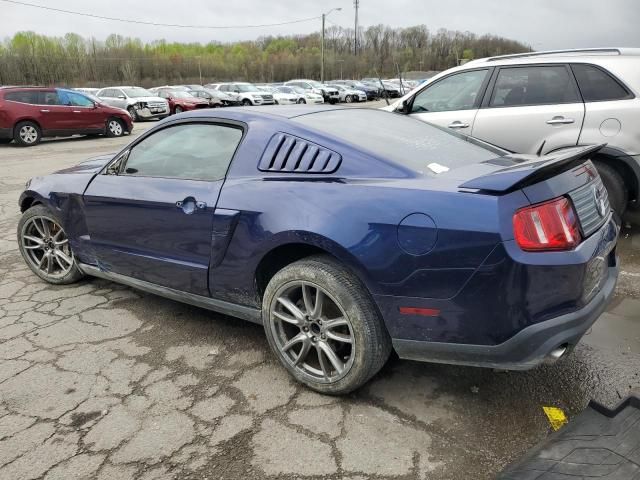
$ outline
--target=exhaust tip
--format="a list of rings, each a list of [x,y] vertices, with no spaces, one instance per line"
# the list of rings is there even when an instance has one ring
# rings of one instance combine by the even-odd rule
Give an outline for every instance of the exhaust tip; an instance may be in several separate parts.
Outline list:
[[[545,359],[545,363],[548,364],[552,364],[556,362],[562,357],[564,356],[568,349],[567,345],[563,345],[556,348],[549,353]]]

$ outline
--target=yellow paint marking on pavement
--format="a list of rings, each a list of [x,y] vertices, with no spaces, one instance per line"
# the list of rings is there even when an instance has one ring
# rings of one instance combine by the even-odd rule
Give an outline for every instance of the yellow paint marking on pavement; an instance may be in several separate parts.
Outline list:
[[[551,426],[554,431],[557,431],[569,422],[565,414],[561,409],[554,407],[543,406],[543,410],[546,415]]]

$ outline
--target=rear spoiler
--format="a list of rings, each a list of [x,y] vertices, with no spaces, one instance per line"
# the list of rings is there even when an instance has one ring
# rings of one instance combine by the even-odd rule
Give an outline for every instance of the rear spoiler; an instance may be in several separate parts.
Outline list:
[[[481,190],[490,192],[503,193],[523,188],[568,170],[588,159],[607,145],[605,144],[596,145],[574,148],[542,156],[513,154],[482,162],[488,166],[505,166],[505,167],[467,181],[459,186],[459,188]]]

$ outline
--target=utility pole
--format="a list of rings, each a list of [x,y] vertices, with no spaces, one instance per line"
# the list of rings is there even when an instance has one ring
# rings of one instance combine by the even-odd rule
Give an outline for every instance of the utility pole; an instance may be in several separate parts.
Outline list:
[[[321,65],[320,82],[323,83],[324,81],[324,71],[325,57],[324,53],[325,47],[324,49],[325,37],[325,17],[334,11],[340,11],[343,9],[339,7],[338,8],[334,8],[325,13],[322,14],[322,18],[321,41]]]
[[[358,52],[358,13],[360,0],[354,0],[355,16],[354,38],[354,55],[357,56]]]
[[[321,65],[320,82],[323,83],[324,81],[324,65],[325,61],[324,56],[325,31],[325,18],[326,14],[324,12],[322,15],[322,23],[321,44]]]

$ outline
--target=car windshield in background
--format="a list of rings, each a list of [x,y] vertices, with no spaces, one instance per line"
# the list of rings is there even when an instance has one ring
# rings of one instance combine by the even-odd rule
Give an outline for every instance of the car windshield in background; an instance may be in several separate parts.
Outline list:
[[[172,97],[177,98],[186,98],[184,99],[192,98],[196,98],[191,94],[185,91],[175,91],[175,90],[169,92]]]
[[[276,89],[281,92],[284,93],[292,94],[295,93],[294,89],[290,87],[277,87]]]
[[[382,111],[366,109],[344,109],[325,111],[296,117],[292,120],[350,143],[367,150],[380,157],[391,160],[421,174],[432,176],[436,173],[427,166],[434,163],[441,167],[451,169],[492,159],[500,155],[497,151],[485,148],[472,143],[463,141],[458,137],[438,128],[403,116]],[[363,134],[362,125],[367,125],[366,135]]]
[[[136,87],[132,88],[124,88],[123,90],[125,94],[129,97],[150,97],[154,96],[152,93],[145,89],[143,88]]]
[[[241,92],[251,92],[260,91],[256,86],[249,84],[238,84],[234,85],[235,89],[240,91]]]

